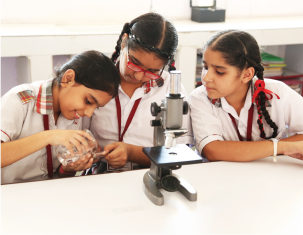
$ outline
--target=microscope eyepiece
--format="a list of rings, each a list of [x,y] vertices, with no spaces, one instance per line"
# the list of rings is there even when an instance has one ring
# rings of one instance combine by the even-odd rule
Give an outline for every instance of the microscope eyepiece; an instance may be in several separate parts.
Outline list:
[[[181,71],[175,70],[174,70],[170,72],[170,94],[174,95],[182,93],[181,92]]]

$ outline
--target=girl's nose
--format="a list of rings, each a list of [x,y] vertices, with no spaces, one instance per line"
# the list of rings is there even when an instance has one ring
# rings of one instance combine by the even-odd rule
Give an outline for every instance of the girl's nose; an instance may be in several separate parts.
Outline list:
[[[144,72],[143,71],[141,72],[135,72],[134,75],[135,79],[139,81],[143,81],[142,80],[144,76]]]
[[[88,107],[90,108],[86,108],[84,112],[85,116],[89,117],[90,118],[92,116],[95,109],[92,107]]]
[[[210,73],[204,68],[203,68],[201,76],[202,82],[211,82],[212,80],[210,77]]]

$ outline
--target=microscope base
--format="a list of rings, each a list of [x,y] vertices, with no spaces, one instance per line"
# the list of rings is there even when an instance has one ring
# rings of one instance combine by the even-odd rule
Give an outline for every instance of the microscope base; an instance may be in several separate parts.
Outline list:
[[[160,193],[159,188],[161,187],[157,181],[150,175],[150,171],[149,171],[145,173],[143,180],[143,188],[144,192],[146,195],[150,200],[152,202],[156,205],[160,206],[164,204],[164,198],[162,194]]]
[[[186,181],[186,180],[179,176],[175,174],[171,174],[174,176],[180,181],[180,186],[178,190],[180,192],[190,201],[197,201],[197,192],[193,186]]]
[[[151,171],[149,171],[145,173],[143,180],[143,189],[147,197],[156,205],[160,206],[164,204],[164,198],[162,194],[160,192],[161,185],[160,184],[159,179],[155,179],[152,175]],[[189,184],[186,180],[181,177],[174,174],[171,175],[175,176],[180,182],[180,186],[178,190],[179,191],[190,201],[196,201],[197,199],[197,192],[192,185]]]

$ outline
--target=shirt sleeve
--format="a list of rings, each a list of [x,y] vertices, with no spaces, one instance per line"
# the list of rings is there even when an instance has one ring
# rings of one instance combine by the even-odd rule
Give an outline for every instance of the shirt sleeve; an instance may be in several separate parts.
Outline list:
[[[193,91],[189,97],[190,111],[191,120],[192,126],[193,131],[196,142],[196,150],[201,154],[203,149],[208,143],[219,140],[224,142],[223,135],[223,130],[221,121],[214,115],[213,110],[213,105],[208,101],[206,95],[204,98],[199,87]]]
[[[28,104],[23,104],[17,94],[13,92],[9,92],[4,95],[1,99],[1,141],[6,142],[11,141],[17,139],[21,132],[23,126],[23,122],[27,112]]]
[[[284,85],[286,90],[286,92],[282,92],[285,94],[283,95],[288,95],[287,99],[285,99],[285,102],[283,106],[284,114],[285,121],[288,126],[288,132],[289,136],[292,136],[296,134],[303,134],[303,97],[299,94],[286,85]]]

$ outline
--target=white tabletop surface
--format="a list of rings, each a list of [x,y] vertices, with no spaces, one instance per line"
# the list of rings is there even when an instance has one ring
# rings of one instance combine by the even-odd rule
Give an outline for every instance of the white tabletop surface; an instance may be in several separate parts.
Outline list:
[[[256,161],[247,163],[217,162],[183,166],[180,170],[173,172],[186,179],[198,190],[198,201],[191,202],[178,192],[170,193],[162,190],[165,200],[164,206],[157,206],[150,202],[143,192],[142,186],[143,176],[146,170],[79,177],[18,184],[1,185],[1,233],[36,234],[90,234],[95,233],[142,234],[147,233],[151,234],[166,233],[179,234],[206,233],[210,234],[219,233],[266,233],[303,234],[303,161],[284,156],[278,156],[278,162],[274,163],[271,157]]]

